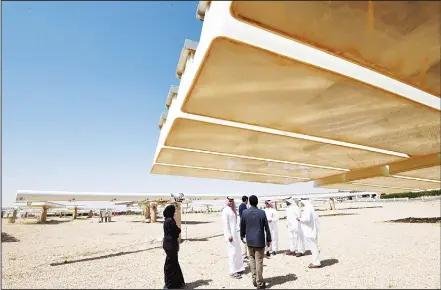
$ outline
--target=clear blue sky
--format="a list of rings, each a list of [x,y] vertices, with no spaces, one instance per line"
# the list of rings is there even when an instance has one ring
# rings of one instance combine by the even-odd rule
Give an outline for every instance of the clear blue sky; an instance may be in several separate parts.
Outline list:
[[[280,193],[313,191],[320,192],[309,184],[286,186],[169,176],[149,175],[159,135],[158,123],[170,85],[179,83],[175,76],[177,61],[185,39],[199,40],[202,23],[195,18],[197,2],[3,2],[2,19],[2,92],[3,144],[2,205],[12,205],[17,189],[81,191],[130,192],[144,192],[225,193]]]

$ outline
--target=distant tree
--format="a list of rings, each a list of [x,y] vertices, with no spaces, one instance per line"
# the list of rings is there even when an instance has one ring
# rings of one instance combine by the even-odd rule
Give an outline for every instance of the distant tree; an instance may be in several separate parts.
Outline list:
[[[441,190],[439,189],[435,190],[433,190],[414,192],[406,192],[398,193],[386,194],[382,194],[380,195],[380,199],[400,198],[416,198],[424,196],[437,196],[441,195]]]

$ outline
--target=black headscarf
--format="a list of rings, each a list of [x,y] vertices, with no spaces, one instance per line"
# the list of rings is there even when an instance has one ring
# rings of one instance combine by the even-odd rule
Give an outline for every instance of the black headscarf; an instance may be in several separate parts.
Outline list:
[[[173,205],[169,205],[163,210],[164,222],[163,227],[164,231],[164,235],[163,246],[165,250],[178,250],[179,248],[178,238],[181,231],[179,227],[178,227],[174,218],[175,210],[176,212],[176,207]]]
[[[174,216],[175,211],[176,209],[174,205],[169,205],[164,209],[163,214],[164,218],[173,218]]]

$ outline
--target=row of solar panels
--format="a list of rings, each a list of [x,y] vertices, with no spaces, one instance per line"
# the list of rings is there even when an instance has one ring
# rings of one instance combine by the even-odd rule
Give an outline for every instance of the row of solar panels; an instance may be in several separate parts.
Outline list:
[[[315,186],[386,193],[440,188],[440,142],[439,53],[434,53],[433,47],[439,47],[438,27],[440,23],[438,2],[377,2],[374,9],[393,15],[407,15],[414,26],[413,33],[402,29],[402,22],[394,18],[384,19],[375,14],[373,26],[366,30],[366,23],[361,16],[371,8],[355,2],[341,3],[337,1],[318,2],[201,1],[197,11],[198,19],[204,19],[200,42],[196,43],[187,40],[181,53],[176,73],[181,82],[170,89],[166,105],[169,110],[162,120],[160,137],[151,173],[281,184],[287,184],[315,180]],[[403,51],[401,47],[411,47],[418,44],[418,51]]]

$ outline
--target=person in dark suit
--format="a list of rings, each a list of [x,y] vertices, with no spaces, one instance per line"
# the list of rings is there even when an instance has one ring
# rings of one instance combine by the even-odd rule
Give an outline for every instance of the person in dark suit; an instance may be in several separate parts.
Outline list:
[[[239,216],[241,217],[244,210],[246,210],[248,207],[248,197],[244,195],[242,198],[242,202],[239,206]]]
[[[164,278],[165,282],[164,289],[175,289],[184,288],[185,286],[184,278],[179,264],[178,258],[179,244],[178,240],[181,229],[177,225],[174,219],[174,214],[176,209],[174,205],[169,205],[164,209],[163,214],[164,218],[165,218],[163,226],[164,231],[163,248],[166,254],[166,258],[164,266]]]
[[[271,243],[271,234],[265,212],[262,210],[257,208],[258,203],[258,199],[254,194],[249,197],[250,208],[244,211],[243,210],[240,226],[240,235],[242,240],[245,244],[244,238],[246,238],[246,242],[248,247],[248,251],[250,258],[250,266],[252,274],[252,281],[254,286],[258,289],[262,289],[266,288],[266,284],[263,280],[263,262],[265,251],[265,239],[266,241],[266,246],[269,247]]]
[[[244,195],[242,198],[242,202],[239,207],[239,217],[242,218],[242,214],[244,210],[248,209],[248,197]],[[243,243],[242,250],[243,260],[246,261],[248,260],[248,254],[247,247],[246,243]]]

